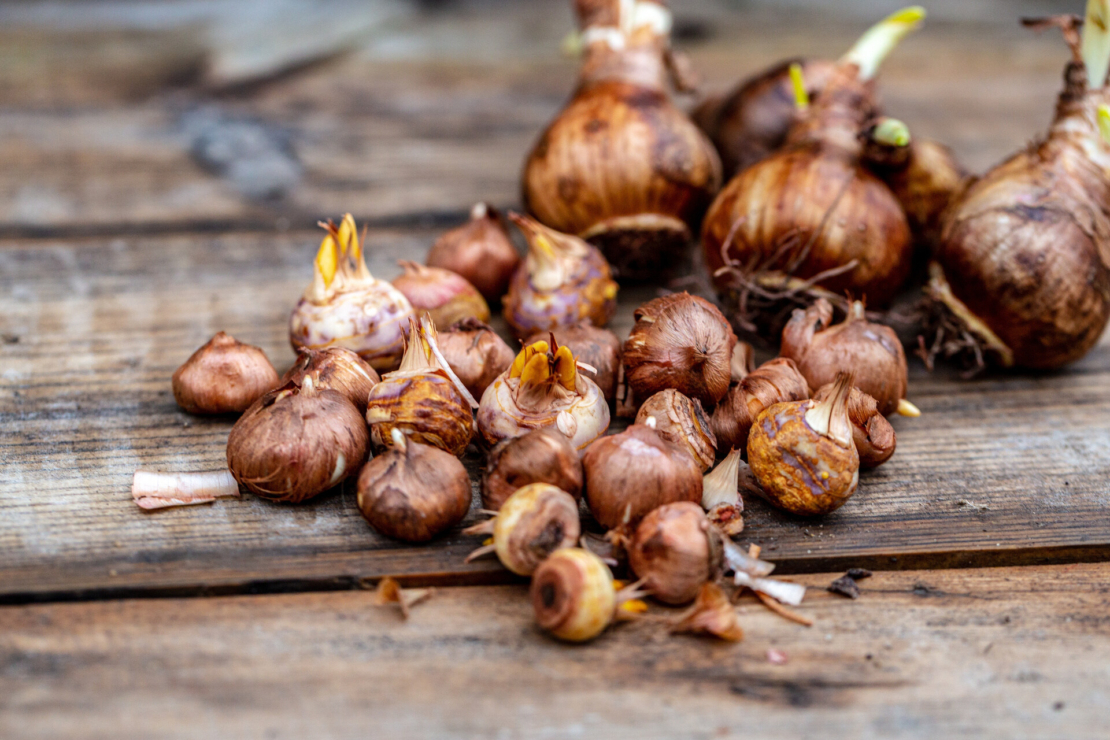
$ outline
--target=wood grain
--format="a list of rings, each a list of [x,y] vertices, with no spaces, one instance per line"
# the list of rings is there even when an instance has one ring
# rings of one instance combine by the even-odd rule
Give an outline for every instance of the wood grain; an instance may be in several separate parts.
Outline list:
[[[153,513],[140,512],[130,500],[129,482],[134,470],[210,470],[224,466],[226,436],[233,420],[191,417],[174,406],[169,380],[173,370],[218,329],[262,347],[280,370],[292,362],[285,317],[306,284],[318,234],[310,232],[194,235],[24,241],[0,244],[0,332],[4,337],[0,399],[0,601],[148,593],[192,593],[347,587],[391,573],[414,582],[456,583],[508,578],[494,561],[461,564],[477,540],[454,533],[432,546],[415,548],[387,541],[370,530],[358,514],[350,486],[302,506],[274,505],[245,493],[241,500]],[[900,444],[893,461],[864,477],[860,491],[846,506],[822,520],[798,521],[750,501],[743,542],[760,542],[785,571],[825,570],[852,565],[892,568],[1088,560],[1110,555],[1110,374],[1105,344],[1066,372],[1040,375],[1009,374],[964,383],[942,373],[929,375],[915,362],[910,396],[924,410],[921,419],[895,419]],[[371,230],[367,240],[372,272],[387,278],[397,274],[393,259],[424,252],[435,230]],[[614,330],[625,337],[631,325],[631,310],[654,291],[643,289],[624,292]],[[474,453],[466,460],[475,474],[482,458]]]
[[[645,620],[611,629],[590,645],[557,644],[534,627],[524,586],[442,588],[403,622],[396,608],[377,606],[372,592],[56,604],[0,608],[0,734],[11,740],[62,738],[332,737],[445,738],[627,737],[652,738],[848,737],[857,738],[1064,738],[1085,740],[1104,737],[1110,701],[1110,564],[1042,568],[880,573],[861,583],[863,594],[855,602],[823,591],[835,573],[796,578],[812,587],[800,611],[817,620],[810,629],[785,621],[745,597],[739,608],[745,639],[736,645],[665,633],[678,611],[654,606]],[[769,648],[785,653],[785,665],[768,662]]]

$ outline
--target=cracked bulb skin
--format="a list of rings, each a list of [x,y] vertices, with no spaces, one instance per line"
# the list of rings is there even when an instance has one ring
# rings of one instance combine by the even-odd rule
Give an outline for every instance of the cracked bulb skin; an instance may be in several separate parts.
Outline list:
[[[757,418],[751,430],[747,446],[749,464],[768,501],[778,508],[796,515],[813,516],[828,514],[843,505],[857,490],[860,464],[847,411],[847,401],[851,386],[851,377],[841,373],[827,400],[778,403],[764,410]]]
[[[670,74],[665,59],[669,48],[670,14],[661,2],[607,0],[576,3],[585,49],[579,85],[565,108],[542,134],[525,163],[523,174],[523,198],[527,211],[548,226],[583,238],[598,246],[622,279],[643,280],[657,277],[659,272],[676,266],[685,255],[694,229],[721,182],[720,163],[711,142],[671,100],[667,90]]]

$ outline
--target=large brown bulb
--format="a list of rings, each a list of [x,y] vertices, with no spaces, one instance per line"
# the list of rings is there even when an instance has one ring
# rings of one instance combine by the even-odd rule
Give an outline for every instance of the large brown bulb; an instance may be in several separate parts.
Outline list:
[[[566,436],[548,428],[533,429],[522,436],[501,440],[490,451],[482,478],[481,492],[483,508],[496,512],[505,501],[520,488],[535,483],[551,484],[568,493],[576,500],[580,499],[583,483],[583,471],[578,452]]]
[[[714,579],[719,572],[723,556],[723,545],[719,534],[711,525],[700,505],[685,501],[661,505],[645,516],[636,529],[627,550],[630,567],[637,577],[644,579],[643,587],[656,598],[668,604],[684,604],[693,600],[704,583]]]
[[[316,496],[356,473],[368,454],[369,437],[365,422],[358,410],[348,399],[336,391],[316,389],[310,376],[305,376],[300,386],[292,382],[261,397],[238,420],[229,433],[227,449],[227,465],[235,479],[261,497],[284,502],[296,503]]]
[[[468,473],[457,458],[437,448],[408,440],[399,431],[395,431],[392,446],[366,464],[359,475],[357,501],[359,509],[369,524],[386,536],[409,542],[426,542],[461,522],[469,510],[472,492]]]
[[[807,310],[796,309],[783,331],[781,355],[794,361],[811,388],[816,389],[832,382],[839,372],[854,372],[854,386],[875,399],[880,413],[890,415],[896,411],[907,390],[907,363],[902,345],[894,331],[889,327],[868,321],[865,316],[863,304],[857,301],[851,304],[848,315],[842,323],[831,325],[833,308],[826,300],[820,299]]]
[[[856,66],[837,64],[822,95],[792,127],[787,146],[741,172],[723,188],[705,216],[701,242],[711,275],[726,264],[724,249],[729,264],[784,271],[803,279],[853,264],[852,268],[821,279],[820,285],[828,290],[866,296],[870,303],[885,305],[892,300],[909,274],[912,245],[907,218],[890,188],[862,164],[860,138],[870,114],[871,84],[858,79]]]
[[[794,95],[789,70],[791,64],[800,64],[808,93],[812,99],[822,91],[835,63],[829,60],[809,60],[791,59],[776,65],[745,80],[724,96],[707,100],[693,114],[693,119],[712,140],[720,156],[725,175],[729,177],[763,159],[783,146],[795,117]]]
[[[570,349],[577,361],[593,367],[597,372],[584,371],[600,389],[607,401],[612,401],[615,396],[620,369],[621,343],[614,333],[606,329],[597,327],[588,321],[582,321],[574,325],[555,329],[550,332],[536,332],[524,341],[525,345],[547,339],[553,334],[558,346],[566,346]]]
[[[1110,146],[1098,135],[1097,106],[1110,102],[1107,88],[1088,89],[1083,67],[1072,63],[1067,70],[1065,91],[1061,94],[1054,123],[1046,138],[1023,150],[976,181],[947,212],[936,257],[942,272],[931,287],[932,297],[945,303],[1001,364],[1054,369],[1083,357],[1099,340],[1110,316],[1110,211]]]
[[[667,29],[639,26],[622,14],[634,12],[633,3],[607,0],[605,8],[587,8],[579,2],[579,21],[587,43],[580,82],[570,102],[542,134],[523,167],[523,200],[528,211],[542,222],[558,230],[577,235],[598,245],[621,278],[642,279],[655,276],[659,270],[671,267],[683,256],[695,225],[719,187],[721,178],[718,156],[707,138],[671,100],[667,90],[669,72],[665,60],[669,42]],[[653,6],[659,15],[670,13],[658,3],[640,2],[641,6]],[[612,31],[607,37],[592,33],[604,29]]]
[[[177,404],[188,412],[196,414],[216,414],[242,412],[262,395],[280,384],[277,374],[262,349],[239,342],[225,332],[219,332],[173,373],[172,388]]]
[[[634,313],[635,324],[624,346],[622,357],[627,385],[637,401],[642,402],[658,392],[671,388],[700,401],[704,407],[712,407],[727,393],[731,375],[731,357],[737,338],[720,310],[709,301],[683,292],[654,299],[640,306]]]
[[[679,501],[701,502],[702,493],[702,472],[697,462],[682,449],[662,439],[651,424],[634,424],[623,432],[596,440],[587,449],[583,459],[587,502],[594,517],[602,526],[612,530],[626,523],[634,525],[650,511],[664,504]]]

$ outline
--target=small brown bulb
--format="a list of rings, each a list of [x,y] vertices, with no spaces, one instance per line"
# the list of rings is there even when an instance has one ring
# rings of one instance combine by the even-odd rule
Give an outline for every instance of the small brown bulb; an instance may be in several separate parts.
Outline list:
[[[509,282],[521,259],[510,238],[500,214],[492,207],[485,203],[478,203],[473,208],[468,222],[445,233],[437,240],[427,255],[426,264],[431,267],[437,267],[453,271],[466,279],[491,303],[499,302],[507,290]]]
[[[606,329],[597,327],[588,321],[582,321],[570,326],[557,328],[549,332],[537,332],[525,340],[525,344],[548,339],[552,333],[558,345],[568,347],[578,361],[594,368],[596,373],[586,372],[599,388],[607,401],[612,402],[615,396],[620,371],[621,343],[618,337],[612,332]]]
[[[752,428],[747,447],[751,470],[770,504],[791,513],[801,515],[819,515],[829,513],[842,505],[858,489],[859,459],[853,440],[852,425],[848,417],[847,404],[852,382],[851,374],[840,373],[826,401],[811,400],[776,404],[761,412]]]
[[[565,435],[546,428],[531,430],[519,437],[505,439],[495,445],[489,454],[481,485],[483,509],[498,511],[504,502],[519,489],[532,483],[545,483],[553,485],[566,492],[576,500],[580,499],[583,483],[583,469],[578,452]]]
[[[544,483],[532,483],[521,488],[508,498],[493,519],[466,530],[468,534],[492,534],[494,549],[501,563],[509,570],[519,575],[531,575],[541,563],[555,551],[576,546],[581,533],[578,503],[571,495],[555,486]]]
[[[645,424],[634,424],[623,432],[598,439],[588,447],[583,458],[587,502],[594,518],[603,526],[610,530],[626,524],[636,524],[650,511],[664,504],[680,501],[700,502],[702,497],[702,474],[698,463],[684,450],[664,440],[654,429],[655,419],[650,417]]]
[[[261,396],[279,385],[277,374],[262,349],[239,342],[225,332],[218,332],[209,342],[196,351],[172,376],[172,386],[175,400],[185,411],[195,414],[217,414],[242,412]]]
[[[484,322],[490,319],[489,306],[478,290],[459,274],[442,268],[425,266],[408,260],[402,260],[397,263],[403,268],[403,274],[393,279],[392,283],[409,301],[417,315],[429,314],[436,326],[449,326],[459,321],[471,318]]]
[[[770,360],[742,378],[729,392],[713,412],[711,426],[720,448],[745,448],[751,427],[756,417],[766,408],[777,403],[804,400],[809,397],[809,387],[793,360],[781,357]]]
[[[656,598],[668,604],[684,604],[693,600],[703,584],[719,575],[723,555],[720,535],[710,524],[699,504],[682,501],[661,506],[648,513],[636,528],[628,548],[629,565],[636,576],[644,580],[643,587]]]
[[[228,466],[235,479],[261,497],[279,501],[295,503],[312,498],[355,474],[368,455],[369,441],[366,425],[357,408],[344,396],[333,390],[317,390],[309,374],[299,384],[289,383],[262,396],[240,418],[229,433],[227,449]]]
[[[537,624],[559,639],[574,642],[584,642],[598,636],[612,622],[617,606],[617,596],[611,572],[602,560],[591,552],[577,548],[568,548],[555,551],[539,565],[533,575],[530,594]]]
[[[731,374],[731,356],[737,338],[720,310],[707,300],[683,292],[660,297],[643,304],[634,313],[635,324],[624,346],[622,358],[626,383],[637,401],[642,401],[663,390],[672,388],[708,407],[714,406],[728,391]]]
[[[335,390],[348,398],[364,414],[366,410],[367,400],[371,390],[380,380],[378,373],[356,353],[346,348],[334,347],[318,350],[302,347],[298,352],[297,362],[284,375],[281,380],[281,385],[291,381],[299,384],[304,375],[311,373],[317,388]]]
[[[510,367],[516,353],[486,324],[476,319],[467,319],[456,323],[438,335],[439,347],[449,365],[474,398],[480,398],[486,389],[499,375]]]
[[[656,432],[665,440],[687,451],[703,471],[711,466],[716,456],[716,439],[710,427],[710,421],[703,411],[700,400],[692,400],[674,389],[667,389],[652,396],[643,403],[634,422],[640,424],[646,423],[648,416],[656,419]]]
[[[414,320],[410,322],[410,332],[400,369],[384,374],[381,382],[374,386],[368,399],[366,418],[371,427],[371,438],[377,446],[391,446],[392,429],[399,429],[416,442],[433,445],[458,456],[464,452],[475,432],[471,407],[477,403],[441,358],[435,328],[426,314],[418,327]]]
[[[461,522],[469,510],[472,494],[468,473],[460,461],[452,455],[437,448],[407,439],[398,429],[393,429],[392,446],[363,466],[358,479],[357,504],[363,516],[374,529],[389,537],[409,542],[426,542]]]
[[[906,358],[901,343],[893,330],[886,326],[868,321],[865,316],[863,302],[852,302],[845,322],[831,326],[832,307],[825,299],[820,299],[807,310],[796,309],[783,331],[781,355],[793,360],[811,388],[816,389],[833,381],[839,372],[854,372],[854,386],[875,398],[881,414],[888,415],[898,410],[899,401],[905,397],[908,383]]]
[[[850,392],[848,400],[848,415],[852,425],[852,436],[863,468],[874,468],[887,461],[894,453],[896,445],[896,434],[892,426],[883,415],[879,413],[875,399],[854,386]],[[828,384],[819,389],[814,395],[814,400],[821,401],[827,400],[831,395],[834,385]]]

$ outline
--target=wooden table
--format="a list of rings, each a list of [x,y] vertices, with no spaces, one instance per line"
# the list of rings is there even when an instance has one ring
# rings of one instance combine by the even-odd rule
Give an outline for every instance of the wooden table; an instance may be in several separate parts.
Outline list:
[[[168,383],[173,369],[218,329],[263,347],[280,369],[291,363],[285,318],[310,277],[319,219],[349,211],[369,224],[370,269],[388,279],[397,258],[418,256],[477,199],[515,206],[522,156],[573,85],[574,63],[557,52],[571,18],[564,3],[491,0],[404,11],[349,55],[231,82],[219,49],[179,24],[119,30],[51,25],[34,14],[0,32],[8,56],[0,82],[0,603],[0,737],[562,737],[667,736],[1100,737],[1110,708],[1110,385],[1106,342],[1066,372],[993,374],[971,381],[912,362],[910,397],[924,411],[921,419],[896,419],[899,450],[842,510],[817,522],[788,518],[752,501],[743,537],[812,589],[802,610],[817,621],[811,629],[784,621],[750,601],[740,605],[746,640],[734,646],[667,635],[667,608],[581,648],[554,644],[533,627],[524,585],[491,561],[461,562],[478,542],[455,531],[431,547],[415,548],[384,540],[364,525],[349,485],[301,507],[279,506],[252,497],[145,515],[129,499],[135,469],[202,470],[221,467],[230,420],[191,417],[175,407]],[[1057,35],[1024,33],[1015,18],[1039,7],[989,1],[972,6],[941,1],[927,27],[891,57],[881,84],[886,107],[918,132],[950,142],[971,168],[982,170],[1035,135],[1048,121],[1066,52]],[[743,4],[698,0],[678,8],[677,37],[714,89],[787,55],[836,56],[865,27],[875,9]],[[438,592],[406,622],[367,591],[385,574]],[[850,565],[876,569],[857,602],[828,594],[823,587]],[[623,291],[614,331],[627,334],[633,308],[656,292],[640,287]],[[770,648],[786,654],[785,665],[767,660]]]

